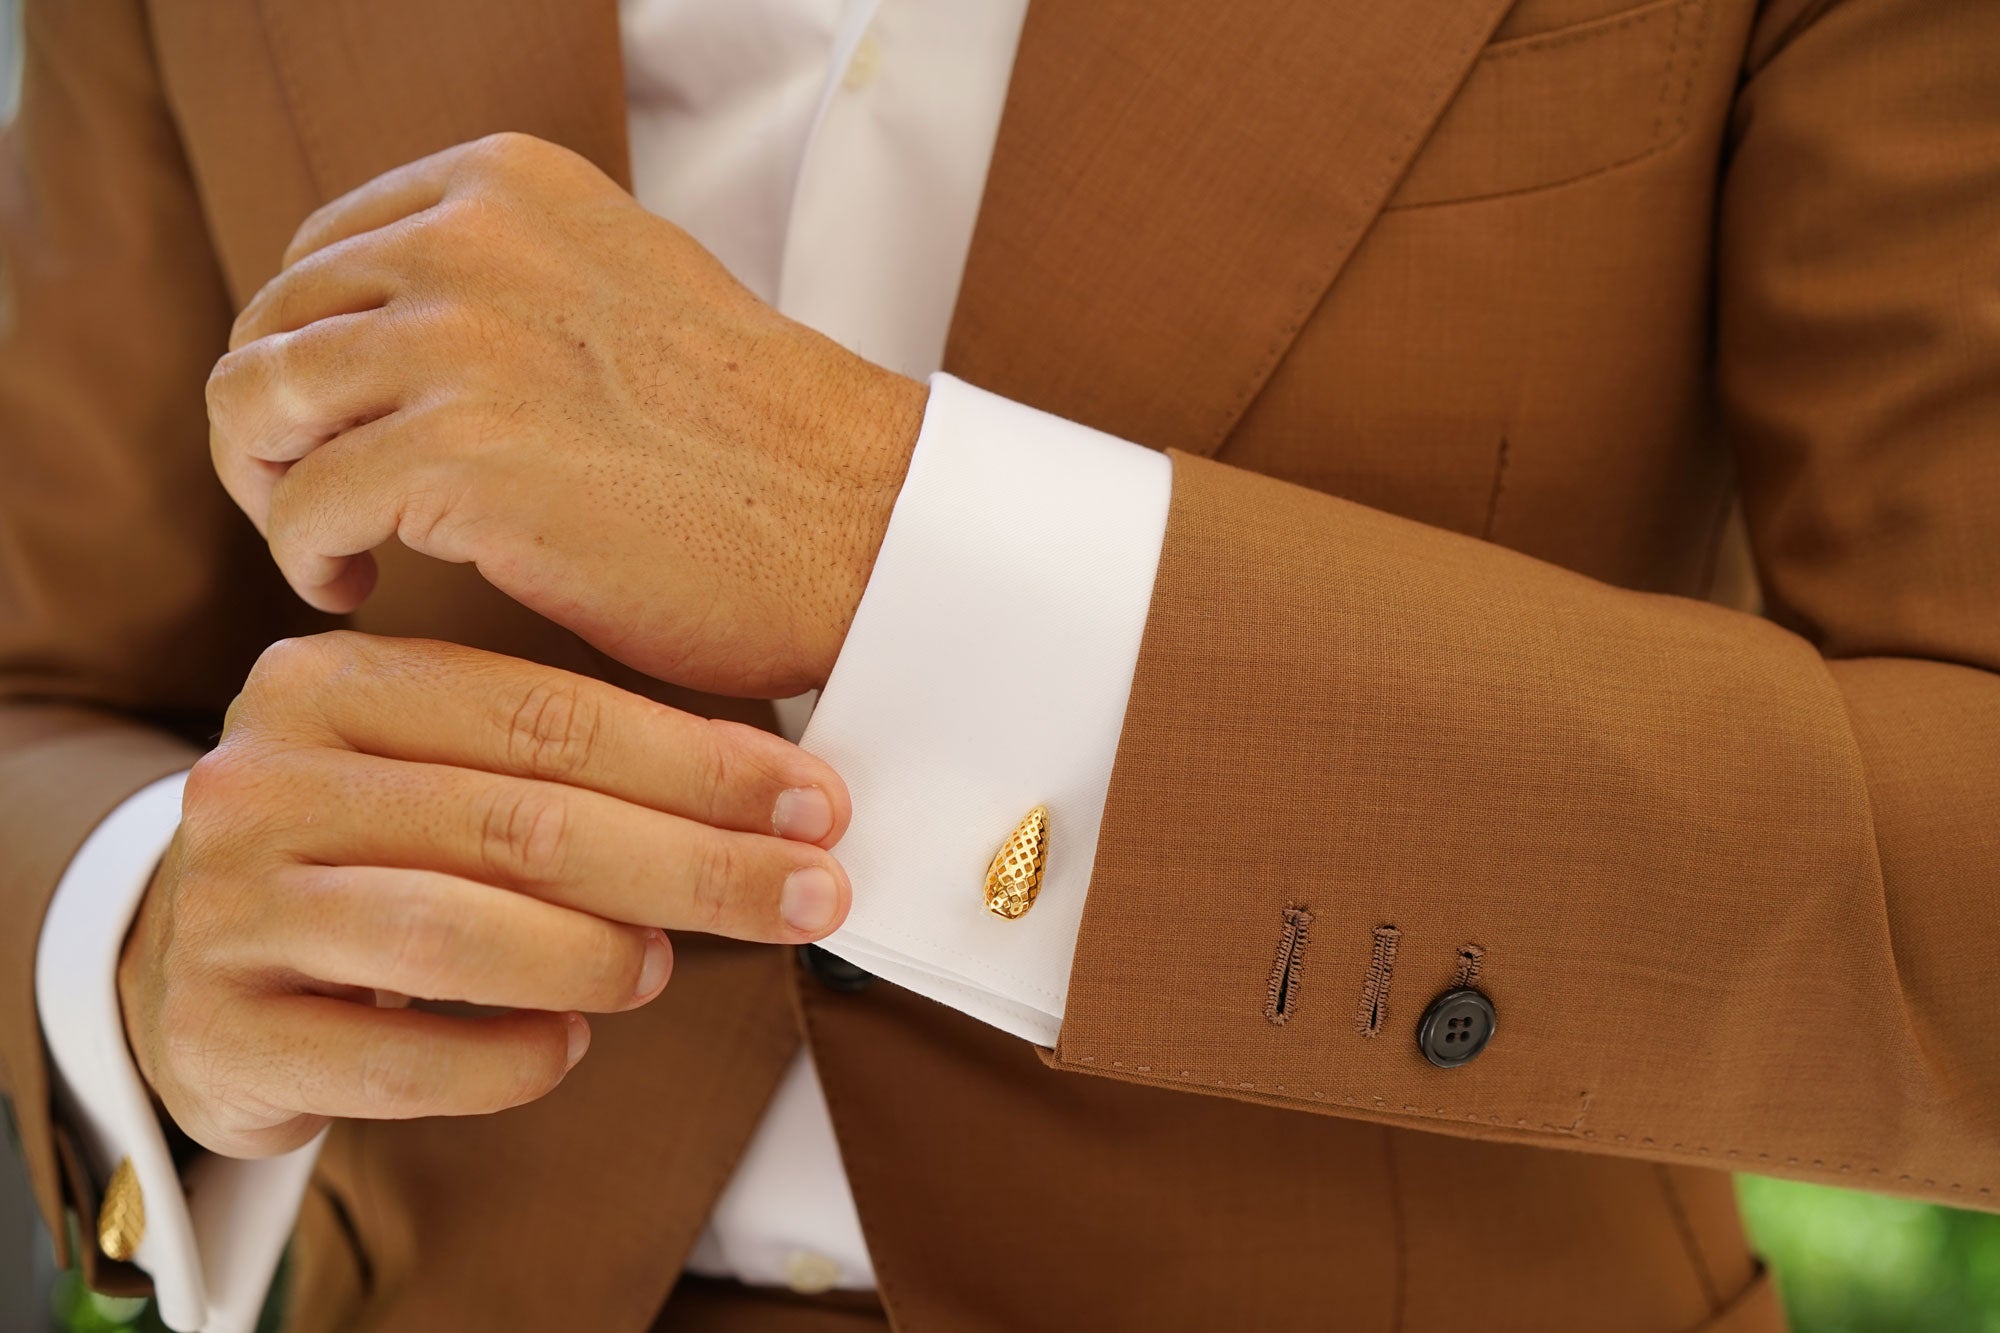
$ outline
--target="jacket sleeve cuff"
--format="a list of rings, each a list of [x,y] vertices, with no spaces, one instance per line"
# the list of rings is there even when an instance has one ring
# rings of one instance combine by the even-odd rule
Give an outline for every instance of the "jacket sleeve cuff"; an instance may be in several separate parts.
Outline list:
[[[122,1161],[130,1159],[144,1201],[145,1225],[133,1262],[151,1277],[160,1316],[173,1329],[206,1333],[246,1333],[254,1327],[319,1150],[319,1139],[287,1155],[255,1162],[205,1156],[190,1164],[184,1183],[125,1039],[115,977],[123,941],[160,857],[179,823],[184,773],[151,783],[119,806],[90,834],[61,878],[44,920],[36,960],[36,1005],[62,1103],[91,1171],[102,1181]],[[95,1220],[85,1218],[86,1244]]]
[[[920,438],[867,589],[802,743],[841,772],[853,796],[854,820],[837,851],[854,884],[853,911],[823,946],[863,968],[1039,1045],[1054,1045],[1109,782],[1165,529],[1172,470],[1164,455],[935,375]],[[989,861],[1022,817],[1038,803],[1050,809],[1048,856],[1040,896],[1026,916],[1004,921],[984,909],[982,886]]]

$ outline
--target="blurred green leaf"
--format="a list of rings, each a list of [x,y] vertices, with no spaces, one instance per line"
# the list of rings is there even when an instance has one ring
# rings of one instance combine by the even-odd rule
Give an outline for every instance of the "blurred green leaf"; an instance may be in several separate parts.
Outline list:
[[[140,1299],[124,1299],[106,1296],[88,1290],[74,1269],[58,1275],[51,1296],[57,1328],[67,1333],[153,1333],[164,1328],[152,1311],[150,1302]]]
[[[1773,1268],[1796,1333],[2000,1333],[2000,1217],[1882,1196],[1747,1176],[1738,1178],[1739,1195],[1753,1242]]]
[[[51,1296],[54,1333],[171,1333],[149,1301],[108,1297],[87,1290],[74,1268],[58,1274]],[[288,1251],[281,1260],[257,1326],[257,1333],[280,1333],[282,1309],[290,1278],[290,1256]]]

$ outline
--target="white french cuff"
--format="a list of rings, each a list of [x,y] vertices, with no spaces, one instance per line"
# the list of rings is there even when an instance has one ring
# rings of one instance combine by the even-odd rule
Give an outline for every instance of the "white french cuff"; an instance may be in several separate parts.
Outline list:
[[[1055,1045],[1112,769],[1166,527],[1172,468],[1166,456],[937,374],[908,474],[859,609],[801,743],[840,771],[853,797],[853,824],[835,851],[855,887],[851,915],[821,946],[869,971],[1041,1046]],[[985,911],[982,887],[989,862],[1019,821],[1037,803],[1050,810],[1049,849],[1040,895],[1027,915],[1010,922]]]
[[[38,943],[35,983],[38,1015],[66,1110],[93,1170],[105,1179],[121,1160],[130,1158],[141,1191],[146,1222],[133,1262],[150,1275],[161,1320],[181,1333],[251,1333],[288,1238],[324,1135],[284,1156],[251,1162],[206,1155],[190,1165],[185,1183],[178,1175],[148,1093],[127,1046],[116,985],[117,964],[128,928],[180,819],[184,773],[156,781],[125,801],[94,829],[66,869],[48,909]],[[83,1218],[83,1243],[94,1243],[95,1219]]]

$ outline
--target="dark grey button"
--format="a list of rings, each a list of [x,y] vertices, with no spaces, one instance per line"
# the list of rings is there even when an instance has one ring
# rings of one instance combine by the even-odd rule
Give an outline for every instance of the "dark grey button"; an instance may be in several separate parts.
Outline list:
[[[802,967],[824,986],[837,992],[852,993],[862,990],[875,979],[871,973],[814,944],[799,947],[798,955]]]
[[[1418,1025],[1417,1038],[1421,1051],[1429,1062],[1440,1068],[1453,1068],[1471,1061],[1485,1049],[1495,1029],[1496,1019],[1494,1007],[1484,994],[1473,988],[1458,988],[1440,994],[1425,1011]]]

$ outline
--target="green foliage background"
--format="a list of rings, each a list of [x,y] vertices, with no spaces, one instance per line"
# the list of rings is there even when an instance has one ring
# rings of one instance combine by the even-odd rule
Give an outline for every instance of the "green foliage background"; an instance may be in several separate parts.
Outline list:
[[[2000,1217],[1872,1195],[1742,1176],[1738,1187],[1753,1240],[1776,1272],[1796,1333],[2000,1333]],[[164,1328],[142,1303],[106,1301],[83,1291],[67,1273],[57,1289],[54,1329],[67,1333],[164,1333]]]
[[[1796,1333],[2000,1333],[2000,1215],[1959,1211],[1905,1200],[1741,1176],[1738,1190],[1754,1242],[1775,1271]]]

